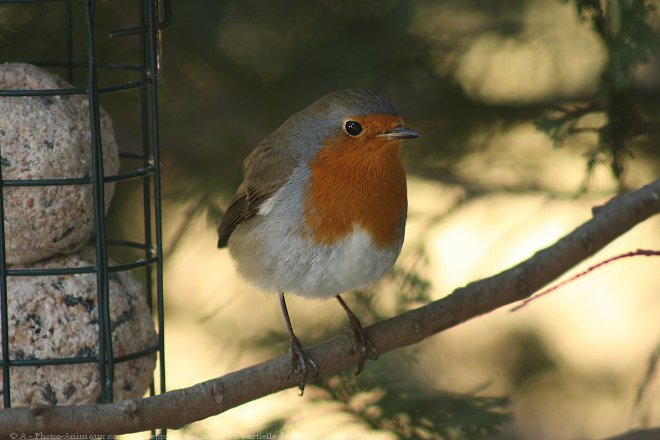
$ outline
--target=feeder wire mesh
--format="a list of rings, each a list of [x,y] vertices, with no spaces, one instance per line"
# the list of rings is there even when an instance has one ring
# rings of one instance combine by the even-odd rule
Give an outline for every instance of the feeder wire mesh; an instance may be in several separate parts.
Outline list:
[[[163,273],[158,112],[159,31],[169,25],[171,14],[170,0],[137,0],[135,14],[138,24],[133,27],[114,31],[103,36],[109,39],[136,38],[139,63],[102,63],[97,61],[96,2],[92,0],[41,0],[15,1],[0,0],[0,8],[10,5],[14,8],[43,3],[49,8],[60,8],[64,23],[65,55],[59,60],[26,60],[31,64],[47,68],[63,69],[69,83],[73,84],[79,70],[85,73],[86,82],[85,86],[48,89],[0,89],[0,98],[81,95],[86,97],[88,103],[91,158],[91,175],[79,177],[32,179],[4,179],[0,168],[0,241],[0,321],[2,329],[2,402],[5,409],[12,405],[11,388],[11,370],[24,367],[83,364],[97,363],[101,390],[100,403],[113,402],[113,388],[116,364],[158,354],[158,393],[165,393]],[[98,345],[96,353],[63,358],[34,359],[12,357],[8,303],[11,294],[6,280],[11,277],[33,277],[90,274],[95,276],[97,301]],[[89,186],[92,191],[94,227],[95,264],[83,267],[32,268],[15,268],[7,262],[7,241],[5,219],[8,208],[5,198],[5,189],[15,187],[55,187],[59,186]],[[135,270],[143,270],[146,300],[156,320],[157,344],[139,351],[118,356],[113,350],[109,280],[113,273]],[[137,152],[120,151],[119,156],[126,162],[139,164],[132,169],[109,175],[105,174],[102,136],[100,98],[109,93],[125,93],[131,91],[139,94],[139,124],[141,128],[141,145]],[[105,216],[106,194],[104,188],[108,183],[141,180],[144,220],[143,241],[107,237]],[[75,32],[75,14],[82,14],[86,46],[86,59],[76,59],[74,54]],[[109,246],[136,250],[138,258],[119,264],[113,263],[108,257]],[[99,71],[128,75],[132,79],[102,83],[99,79]],[[150,395],[156,394],[156,387],[152,379]]]

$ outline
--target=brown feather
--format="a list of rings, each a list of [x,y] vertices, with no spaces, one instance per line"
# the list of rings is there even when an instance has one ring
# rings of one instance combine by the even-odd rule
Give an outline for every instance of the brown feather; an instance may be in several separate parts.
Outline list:
[[[264,139],[246,158],[243,165],[244,173],[244,180],[240,186],[226,211],[218,227],[218,248],[226,247],[233,231],[239,224],[258,214],[261,204],[270,198],[288,179],[296,165],[296,161],[289,152],[290,148],[276,131]]]

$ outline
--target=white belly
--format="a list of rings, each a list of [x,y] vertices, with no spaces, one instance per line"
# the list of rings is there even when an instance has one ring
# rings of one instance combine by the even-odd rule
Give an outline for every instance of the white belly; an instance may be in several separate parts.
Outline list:
[[[250,243],[230,246],[230,250],[237,264],[239,273],[258,288],[266,291],[291,293],[313,298],[328,298],[344,292],[365,287],[376,281],[391,269],[399,253],[399,248],[378,249],[374,246],[368,233],[357,226],[352,234],[331,246],[320,245],[293,235],[274,237],[267,236],[269,227],[258,227],[245,237]],[[234,232],[238,238],[241,234],[237,228]],[[259,245],[260,250],[253,250]]]

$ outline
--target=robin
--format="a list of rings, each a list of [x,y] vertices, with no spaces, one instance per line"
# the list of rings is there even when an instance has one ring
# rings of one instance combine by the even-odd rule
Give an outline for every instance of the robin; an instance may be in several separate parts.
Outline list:
[[[348,316],[360,362],[357,373],[362,370],[366,357],[377,358],[378,352],[363,330],[360,322],[339,295],[344,292],[365,287],[377,281],[393,267],[402,247],[407,213],[406,177],[400,158],[401,140],[419,137],[419,132],[404,127],[402,118],[388,99],[368,90],[340,90],[324,96],[308,107],[290,117],[276,130],[270,134],[249,154],[244,163],[244,179],[220,222],[218,248],[228,247],[240,274],[257,288],[278,293],[282,314],[290,337],[291,353],[291,374],[301,375],[299,388],[302,395],[309,365],[318,376],[318,366],[304,351],[293,330],[285,300],[285,293],[316,299],[336,298]]]

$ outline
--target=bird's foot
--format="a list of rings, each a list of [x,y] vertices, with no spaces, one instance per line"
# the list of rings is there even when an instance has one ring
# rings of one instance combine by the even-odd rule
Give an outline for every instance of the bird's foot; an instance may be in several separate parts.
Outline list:
[[[298,386],[300,392],[299,396],[303,396],[308,371],[307,364],[314,370],[314,377],[318,377],[319,373],[318,367],[315,361],[305,353],[301,344],[296,336],[292,335],[290,339],[291,349],[291,365],[287,378],[289,378],[293,375],[300,375],[301,377]]]
[[[358,368],[355,374],[358,375],[363,370],[366,359],[374,360],[378,358],[379,352],[364,330],[360,322],[356,316],[351,313],[349,316],[350,328],[353,335],[354,343],[354,353],[357,353],[359,357],[359,361]]]

